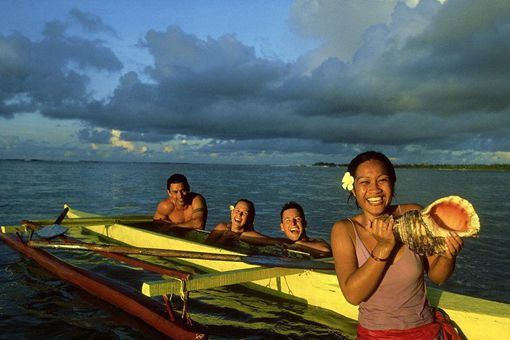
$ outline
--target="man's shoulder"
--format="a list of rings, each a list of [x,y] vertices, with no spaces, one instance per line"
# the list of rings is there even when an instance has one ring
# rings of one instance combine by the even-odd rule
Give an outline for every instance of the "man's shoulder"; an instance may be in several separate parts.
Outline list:
[[[161,214],[167,215],[171,213],[175,208],[175,206],[173,202],[170,198],[168,198],[159,202],[157,208],[157,212],[159,212]]]
[[[222,222],[222,223],[217,224],[214,229],[215,230],[220,230],[218,231],[224,230],[228,230],[229,228],[228,229],[228,224],[226,222]]]
[[[205,199],[201,194],[193,192],[192,192],[188,195],[190,195],[192,204],[205,204]]]
[[[162,200],[158,203],[158,207],[165,207],[172,208],[174,207],[174,203],[171,198],[167,198]]]

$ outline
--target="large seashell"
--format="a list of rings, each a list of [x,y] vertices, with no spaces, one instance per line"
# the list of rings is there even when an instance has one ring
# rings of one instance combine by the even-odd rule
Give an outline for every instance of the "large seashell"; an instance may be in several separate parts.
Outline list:
[[[461,237],[474,237],[478,235],[480,228],[479,218],[470,202],[458,196],[448,196],[435,201],[422,210],[408,211],[401,216],[395,219],[394,228],[394,232],[397,238],[409,247],[415,253],[428,256],[433,255],[440,255],[445,253],[447,249],[445,239],[451,231],[455,232]]]

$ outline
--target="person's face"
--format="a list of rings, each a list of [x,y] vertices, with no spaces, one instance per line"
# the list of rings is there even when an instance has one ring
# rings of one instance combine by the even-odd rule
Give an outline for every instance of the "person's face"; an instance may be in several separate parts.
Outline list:
[[[369,160],[360,164],[356,170],[353,193],[357,201],[359,207],[372,216],[378,216],[384,213],[386,209],[391,203],[393,195],[393,187],[387,171],[382,162],[375,160]]]
[[[250,220],[253,213],[250,207],[250,205],[243,201],[239,201],[231,212],[231,223],[233,231],[243,231],[249,225],[247,225]]]
[[[306,221],[300,212],[296,209],[292,208],[293,209],[288,209],[283,212],[282,216],[282,220],[280,225],[282,230],[287,237],[289,239],[293,241],[298,241],[302,236],[304,232],[306,225]]]
[[[189,193],[184,183],[172,183],[169,190],[168,191],[169,195],[177,204],[181,205],[185,205],[187,197]]]

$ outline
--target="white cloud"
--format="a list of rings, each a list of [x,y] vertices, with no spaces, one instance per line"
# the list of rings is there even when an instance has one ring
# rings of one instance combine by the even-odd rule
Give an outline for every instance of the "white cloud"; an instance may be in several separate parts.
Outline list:
[[[163,152],[166,153],[171,153],[175,151],[174,147],[170,145],[167,145],[163,147]]]
[[[110,142],[113,147],[116,147],[124,149],[128,151],[128,152],[132,152],[142,154],[146,153],[148,150],[147,146],[136,146],[136,144],[132,142],[123,140],[121,139],[122,132],[118,130],[113,130],[112,129],[111,134]]]

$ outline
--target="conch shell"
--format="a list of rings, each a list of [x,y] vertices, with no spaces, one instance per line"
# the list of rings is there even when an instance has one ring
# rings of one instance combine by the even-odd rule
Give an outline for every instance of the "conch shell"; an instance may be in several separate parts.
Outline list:
[[[475,237],[478,235],[480,228],[479,218],[470,202],[458,196],[448,196],[435,201],[420,211],[419,210],[409,211],[394,220],[394,231],[396,238],[403,242],[414,252],[420,255],[440,255],[445,253],[447,249],[445,238],[449,236],[451,231],[455,232],[461,237]]]

